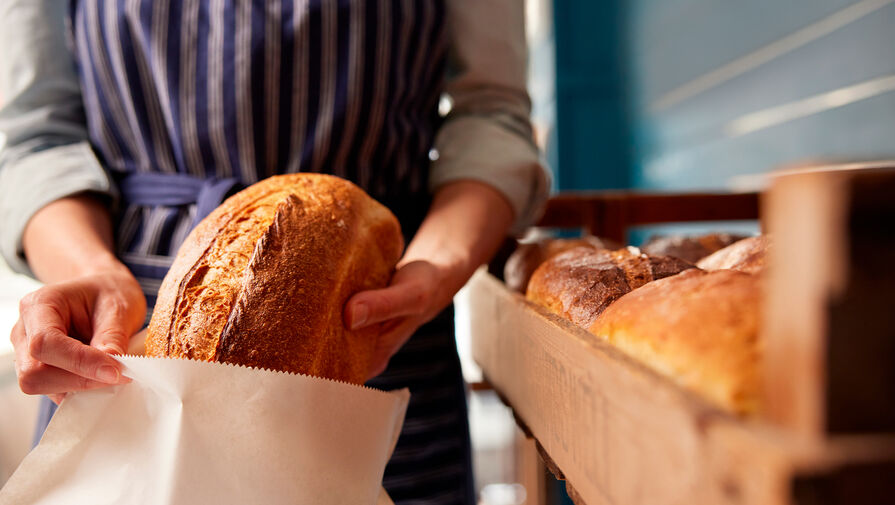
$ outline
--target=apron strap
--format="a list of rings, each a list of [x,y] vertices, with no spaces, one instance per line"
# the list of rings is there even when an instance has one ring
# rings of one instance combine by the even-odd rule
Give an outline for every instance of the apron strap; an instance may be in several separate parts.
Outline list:
[[[125,176],[117,182],[124,200],[131,204],[154,206],[174,206],[196,204],[196,216],[192,226],[194,227],[217,207],[232,192],[243,187],[236,178],[228,178],[220,179],[215,177],[199,178],[183,174],[155,173],[133,173]]]

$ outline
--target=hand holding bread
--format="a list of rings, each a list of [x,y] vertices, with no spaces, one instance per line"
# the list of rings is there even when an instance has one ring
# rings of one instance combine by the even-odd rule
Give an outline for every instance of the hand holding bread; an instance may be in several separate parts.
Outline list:
[[[380,328],[348,329],[343,324],[343,307],[350,296],[360,291],[386,287],[404,246],[397,218],[352,183],[336,177],[317,174],[291,174],[269,178],[229,198],[197,226],[187,238],[162,284],[146,341],[147,355],[216,361],[314,375],[354,383],[366,381]]]

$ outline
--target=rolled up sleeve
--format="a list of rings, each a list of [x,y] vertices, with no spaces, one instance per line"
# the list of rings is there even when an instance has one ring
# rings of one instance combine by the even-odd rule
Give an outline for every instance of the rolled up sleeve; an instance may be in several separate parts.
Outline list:
[[[476,180],[492,186],[504,196],[513,208],[516,219],[511,232],[519,233],[538,219],[549,193],[550,173],[541,161],[538,150],[534,144],[529,116],[531,107],[526,87],[526,52],[523,3],[517,0],[457,0],[449,3],[447,20],[451,38],[451,76],[445,88],[452,101],[452,108],[436,137],[435,146],[438,155],[431,165],[430,189],[434,191],[443,185],[456,180]]]
[[[83,192],[94,192],[114,200],[117,195],[108,175],[91,149],[88,139],[79,84],[72,56],[66,40],[65,16],[68,2],[64,0],[6,0],[0,4],[0,140],[0,252],[15,271],[30,273],[23,254],[22,237],[26,224],[37,211],[55,200]]]

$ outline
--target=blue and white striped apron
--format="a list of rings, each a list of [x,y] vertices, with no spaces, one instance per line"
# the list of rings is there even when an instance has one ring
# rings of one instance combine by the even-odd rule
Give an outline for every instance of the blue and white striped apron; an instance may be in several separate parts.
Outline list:
[[[116,218],[118,255],[138,278],[151,307],[174,254],[195,223],[236,190],[271,175],[289,172],[326,172],[352,180],[396,213],[409,240],[428,208],[428,156],[439,121],[437,103],[443,87],[447,38],[443,0],[72,0],[72,33],[91,142],[96,153],[116,180],[123,198]],[[472,479],[464,388],[453,338],[452,311],[448,310],[419,330],[392,360],[387,371],[368,385],[383,389],[409,387],[412,394],[404,429],[384,478],[385,487],[397,504],[473,504]]]

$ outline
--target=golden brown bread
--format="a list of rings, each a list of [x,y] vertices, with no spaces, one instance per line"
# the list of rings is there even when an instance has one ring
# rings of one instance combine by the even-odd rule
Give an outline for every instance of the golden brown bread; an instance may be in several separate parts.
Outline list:
[[[562,239],[547,238],[530,243],[520,243],[516,249],[507,260],[504,269],[504,281],[508,288],[517,292],[524,293],[533,272],[545,261],[565,251],[578,247],[591,247],[597,249],[617,249],[622,246],[610,240],[591,236],[580,237],[582,238]]]
[[[758,403],[760,344],[758,336],[761,296],[760,277],[727,269],[711,272],[694,269],[646,285],[621,297],[605,310],[587,330],[685,387],[699,393],[715,404],[732,412],[744,414],[755,412]]]
[[[526,297],[536,303],[584,328],[588,328],[602,311],[624,294],[651,281],[672,275],[687,269],[694,268],[692,264],[678,258],[650,256],[642,253],[636,248],[630,247],[611,251],[599,250],[589,247],[579,247],[560,254],[541,264],[534,273],[528,285]]]
[[[770,238],[766,235],[751,237],[739,241],[704,258],[698,262],[698,266],[702,269],[710,271],[724,269],[736,270],[748,273],[759,274],[764,271],[767,253],[770,246]]]
[[[699,236],[658,236],[649,239],[641,248],[645,254],[677,257],[693,263],[746,237],[742,235],[737,235],[725,233],[711,233]]]
[[[399,224],[391,212],[352,183],[336,177],[317,174],[293,174],[270,177],[227,199],[189,234],[161,286],[146,340],[147,355],[224,362],[313,375],[362,384],[375,346],[375,327],[359,331],[347,331],[342,322],[343,305],[354,292],[386,286],[404,246]]]

